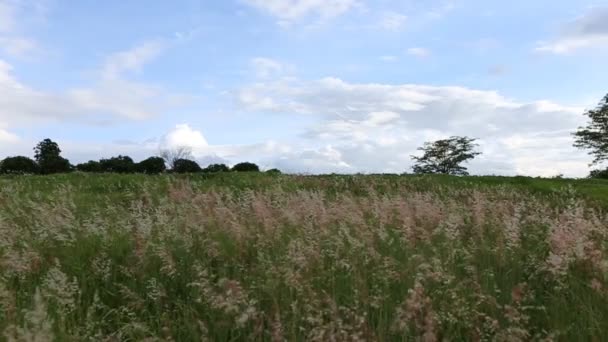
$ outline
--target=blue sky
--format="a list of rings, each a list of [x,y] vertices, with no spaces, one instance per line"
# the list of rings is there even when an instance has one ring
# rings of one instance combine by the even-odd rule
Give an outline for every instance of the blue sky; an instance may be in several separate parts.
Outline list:
[[[584,122],[583,111],[594,106],[606,94],[605,77],[608,73],[608,2],[595,0],[566,1],[392,0],[328,0],[126,1],[0,0],[0,155],[29,154],[37,141],[49,137],[59,142],[66,156],[75,162],[127,153],[137,160],[157,153],[160,149],[188,145],[199,162],[223,161],[230,164],[244,159],[294,172],[406,172],[411,166],[410,156],[426,141],[458,134],[478,137],[483,155],[470,164],[472,173],[585,176],[590,158],[572,147],[571,132]]]

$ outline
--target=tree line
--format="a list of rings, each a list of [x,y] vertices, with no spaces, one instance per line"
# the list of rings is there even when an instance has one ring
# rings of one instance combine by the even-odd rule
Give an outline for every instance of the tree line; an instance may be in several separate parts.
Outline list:
[[[203,168],[192,158],[190,149],[184,148],[179,148],[161,151],[160,155],[151,157],[135,164],[131,157],[121,155],[107,159],[102,159],[98,161],[91,161],[73,166],[69,161],[61,156],[61,151],[58,144],[49,139],[44,139],[34,149],[35,155],[33,160],[27,157],[21,156],[7,158],[0,162],[0,173],[7,174],[49,174],[76,171],[102,173],[106,172],[119,173],[134,173],[157,174],[165,172],[186,173],[195,173],[200,172],[211,173],[235,171],[240,172],[260,172],[259,167],[255,163],[246,162],[237,164],[231,168],[224,164],[213,164]],[[478,146],[475,138],[455,136],[449,138],[426,143],[417,150],[423,151],[421,156],[411,156],[414,162],[412,169],[417,174],[435,174],[468,175],[467,169],[463,164],[482,154],[474,149]],[[577,131],[573,133],[575,140],[574,146],[583,149],[587,149],[594,159],[591,165],[597,165],[608,160],[608,95],[606,95],[595,109],[589,110],[583,114],[590,119],[585,127],[579,127]],[[589,177],[594,178],[608,178],[608,169],[592,170]],[[272,173],[281,173],[276,169],[266,171]]]
[[[161,151],[160,156],[153,156],[136,163],[131,157],[121,155],[97,161],[91,160],[82,164],[73,165],[65,158],[61,156],[61,149],[57,143],[47,138],[38,143],[34,149],[34,159],[23,156],[8,157],[0,162],[0,174],[39,174],[43,175],[74,172],[75,171],[97,173],[131,173],[158,174],[166,172],[181,173],[191,173],[246,172],[260,172],[259,166],[253,163],[247,162],[238,163],[231,168],[224,164],[212,164],[203,168],[192,158],[188,149],[182,148],[171,150]],[[274,173],[281,173],[276,168],[265,172]]]

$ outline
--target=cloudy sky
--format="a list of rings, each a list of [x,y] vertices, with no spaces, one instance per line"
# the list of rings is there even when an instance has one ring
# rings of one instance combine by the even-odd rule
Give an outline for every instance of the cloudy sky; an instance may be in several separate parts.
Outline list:
[[[216,0],[131,1],[0,0],[0,157],[19,154],[31,155],[35,142],[48,137],[58,142],[72,163],[127,153],[137,160],[157,153],[160,148],[190,145],[200,164],[223,161],[229,164],[246,160],[292,172],[403,172],[411,169],[410,156],[426,141],[460,134],[478,138],[483,155],[469,164],[473,174],[586,176],[590,157],[572,147],[571,132],[585,122],[582,112],[595,106],[608,90],[606,86],[608,47],[608,1],[590,0],[422,0]]]

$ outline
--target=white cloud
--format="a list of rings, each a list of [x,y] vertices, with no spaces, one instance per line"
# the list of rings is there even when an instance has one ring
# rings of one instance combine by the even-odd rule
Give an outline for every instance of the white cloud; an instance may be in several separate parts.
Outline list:
[[[112,122],[123,119],[140,120],[154,116],[165,110],[172,108],[184,101],[184,97],[169,92],[161,87],[144,83],[131,81],[125,77],[124,73],[133,70],[141,70],[144,64],[159,53],[157,45],[145,43],[140,47],[111,56],[95,75],[99,76],[88,86],[54,92],[38,90],[18,80],[11,65],[0,59],[0,120],[0,125],[11,126],[39,124],[50,121],[91,123],[96,124]]]
[[[3,129],[0,129],[0,142],[3,143],[15,143],[19,141],[19,137],[15,134]]]
[[[41,4],[36,1],[26,2],[28,1],[4,0],[0,0],[0,53],[3,52],[11,56],[24,56],[38,48],[38,44],[33,39],[26,37],[20,32],[23,28],[22,26],[25,18],[30,17],[34,17],[40,13]]]
[[[206,149],[209,145],[207,141],[201,132],[193,129],[188,124],[178,124],[164,136],[161,142],[162,147],[169,148],[187,147],[192,148],[193,152]]]
[[[340,153],[340,161],[347,165],[349,172],[402,172],[408,170],[411,164],[410,157],[423,142],[453,135],[465,135],[481,139],[482,147],[486,153],[471,164],[471,171],[479,173],[550,175],[561,173],[573,176],[584,176],[587,171],[587,156],[573,147],[570,133],[583,122],[583,108],[563,106],[550,101],[542,100],[527,103],[515,101],[492,91],[483,91],[460,87],[441,87],[418,85],[351,84],[336,78],[327,78],[316,81],[306,82],[296,80],[258,83],[242,89],[240,94],[247,93],[247,101],[239,101],[243,108],[253,111],[315,116],[319,123],[308,128],[301,137],[310,145],[322,143],[329,145]]]
[[[145,64],[151,61],[160,55],[167,46],[161,41],[147,41],[129,50],[116,53],[109,56],[106,60],[102,73],[105,78],[115,78],[126,72],[132,71],[139,72]]]
[[[557,54],[567,54],[572,53],[578,50],[604,47],[608,49],[608,7],[595,7],[585,14],[566,24],[561,33],[556,39],[546,42],[540,42],[535,49],[540,52],[547,52]]]
[[[242,0],[243,2],[260,10],[262,10],[278,18],[280,23],[287,25],[302,18],[312,16],[317,16],[322,19],[326,19],[338,16],[346,12],[357,5],[357,0]]]
[[[407,51],[408,54],[419,58],[426,58],[430,56],[431,55],[431,51],[429,49],[418,47],[411,47],[413,48],[409,48]]]
[[[407,16],[397,12],[387,11],[382,14],[379,24],[379,27],[385,30],[392,31],[400,31],[404,26],[408,18]]]
[[[251,60],[251,65],[255,73],[258,78],[267,78],[271,76],[275,76],[285,71],[286,67],[280,62],[269,58],[258,57]]]

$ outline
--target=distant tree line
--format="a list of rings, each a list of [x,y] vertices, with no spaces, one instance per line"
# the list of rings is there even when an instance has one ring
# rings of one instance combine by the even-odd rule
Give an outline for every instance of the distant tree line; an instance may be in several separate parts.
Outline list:
[[[66,159],[61,156],[61,151],[58,144],[49,139],[44,139],[34,149],[35,155],[33,160],[25,156],[8,157],[0,162],[0,174],[46,174],[63,173],[75,171],[102,173],[131,173],[158,174],[166,172],[181,173],[257,172],[261,171],[256,164],[248,162],[239,163],[230,168],[224,164],[213,164],[203,168],[194,160],[189,149],[184,147],[161,151],[159,156],[153,156],[136,164],[131,157],[121,155],[107,159],[102,159],[98,161],[90,161],[74,166]],[[477,146],[476,139],[467,137],[454,136],[449,138],[426,143],[418,149],[423,154],[419,156],[411,156],[414,162],[412,169],[417,174],[435,174],[468,175],[467,168],[462,165],[482,153],[474,151]],[[606,95],[595,109],[589,110],[583,114],[589,118],[587,126],[581,127],[573,134],[575,138],[574,146],[583,149],[587,149],[594,159],[591,165],[596,165],[608,161],[608,95]],[[590,172],[589,178],[603,178],[608,179],[608,169],[597,169]],[[279,169],[266,170],[267,173],[280,173]]]
[[[194,160],[186,148],[178,148],[174,150],[161,151],[160,156],[153,156],[136,163],[131,157],[121,155],[97,161],[93,160],[84,163],[73,165],[66,159],[61,156],[61,150],[58,144],[50,139],[45,139],[34,147],[34,159],[24,156],[7,157],[0,162],[0,174],[40,174],[44,175],[62,173],[78,172],[101,173],[123,173],[160,174],[165,172],[178,173],[209,173],[232,172],[260,172],[258,165],[248,162],[238,163],[231,168],[224,164],[212,164],[203,168]],[[270,173],[281,173],[276,169],[266,171]]]

